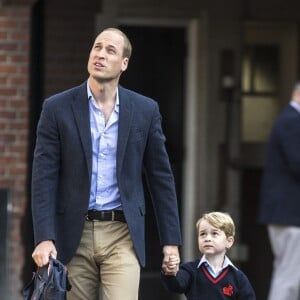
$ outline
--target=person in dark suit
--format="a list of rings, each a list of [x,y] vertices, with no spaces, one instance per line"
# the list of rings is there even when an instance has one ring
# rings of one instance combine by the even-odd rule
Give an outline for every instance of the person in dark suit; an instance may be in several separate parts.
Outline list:
[[[271,300],[300,300],[300,274],[298,268],[300,261],[300,152],[300,83],[295,85],[292,95],[292,100],[288,106],[281,112],[273,127],[269,140],[262,184],[260,209],[259,214],[259,221],[268,226],[268,231],[272,249],[274,256],[274,262],[272,278],[268,299]]]
[[[138,298],[140,266],[145,266],[145,238],[144,234],[145,208],[142,174],[145,173],[151,195],[161,243],[163,247],[163,268],[167,270],[166,263],[171,255],[179,256],[178,247],[181,243],[181,238],[174,180],[165,146],[165,139],[161,126],[161,117],[157,103],[151,99],[119,86],[119,77],[127,69],[131,51],[131,45],[126,35],[116,28],[107,28],[97,36],[90,52],[87,68],[89,73],[89,79],[80,85],[46,99],[44,103],[37,130],[37,138],[32,171],[32,208],[35,242],[36,246],[32,255],[37,266],[47,265],[50,256],[57,258],[67,265],[72,289],[67,299],[96,300],[99,296],[99,286],[101,286],[103,300],[133,300]]]

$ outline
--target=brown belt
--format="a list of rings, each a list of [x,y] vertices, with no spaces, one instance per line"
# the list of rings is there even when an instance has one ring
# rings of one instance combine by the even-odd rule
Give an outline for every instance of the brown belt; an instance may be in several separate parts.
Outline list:
[[[86,215],[86,220],[91,221],[95,220],[102,221],[117,221],[126,223],[126,220],[123,211],[117,210],[104,211],[92,210],[88,210],[87,217]]]

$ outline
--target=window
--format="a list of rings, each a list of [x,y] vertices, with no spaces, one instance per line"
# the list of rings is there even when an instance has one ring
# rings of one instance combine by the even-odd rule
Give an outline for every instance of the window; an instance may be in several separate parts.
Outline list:
[[[268,136],[273,123],[278,113],[279,105],[277,97],[278,93],[279,69],[279,45],[265,45],[256,44],[252,45],[247,45],[244,50],[242,65],[242,142],[258,143],[265,142]]]

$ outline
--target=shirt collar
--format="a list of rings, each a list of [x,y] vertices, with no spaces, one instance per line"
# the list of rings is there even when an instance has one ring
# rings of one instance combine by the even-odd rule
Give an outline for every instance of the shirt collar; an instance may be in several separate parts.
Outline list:
[[[300,114],[300,106],[296,101],[292,100],[290,103],[291,106],[294,107]]]
[[[238,269],[235,266],[227,256],[226,255],[223,263],[222,270],[229,266],[234,267],[232,268]],[[211,265],[205,256],[206,255],[203,255],[197,267],[198,268],[203,264],[205,264],[209,266],[213,269]]]
[[[87,92],[88,98],[93,104],[93,105],[97,107],[96,103],[91,90],[89,84],[89,79],[87,82]],[[119,112],[119,91],[117,90],[119,90],[117,87],[116,100],[115,106],[114,110],[117,112]]]

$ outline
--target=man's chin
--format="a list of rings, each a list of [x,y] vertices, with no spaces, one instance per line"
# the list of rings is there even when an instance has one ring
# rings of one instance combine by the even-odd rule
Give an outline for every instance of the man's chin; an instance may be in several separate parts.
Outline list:
[[[114,81],[118,80],[118,77],[114,77],[100,76],[96,76],[94,77],[96,81],[102,84],[109,83],[110,83]]]

